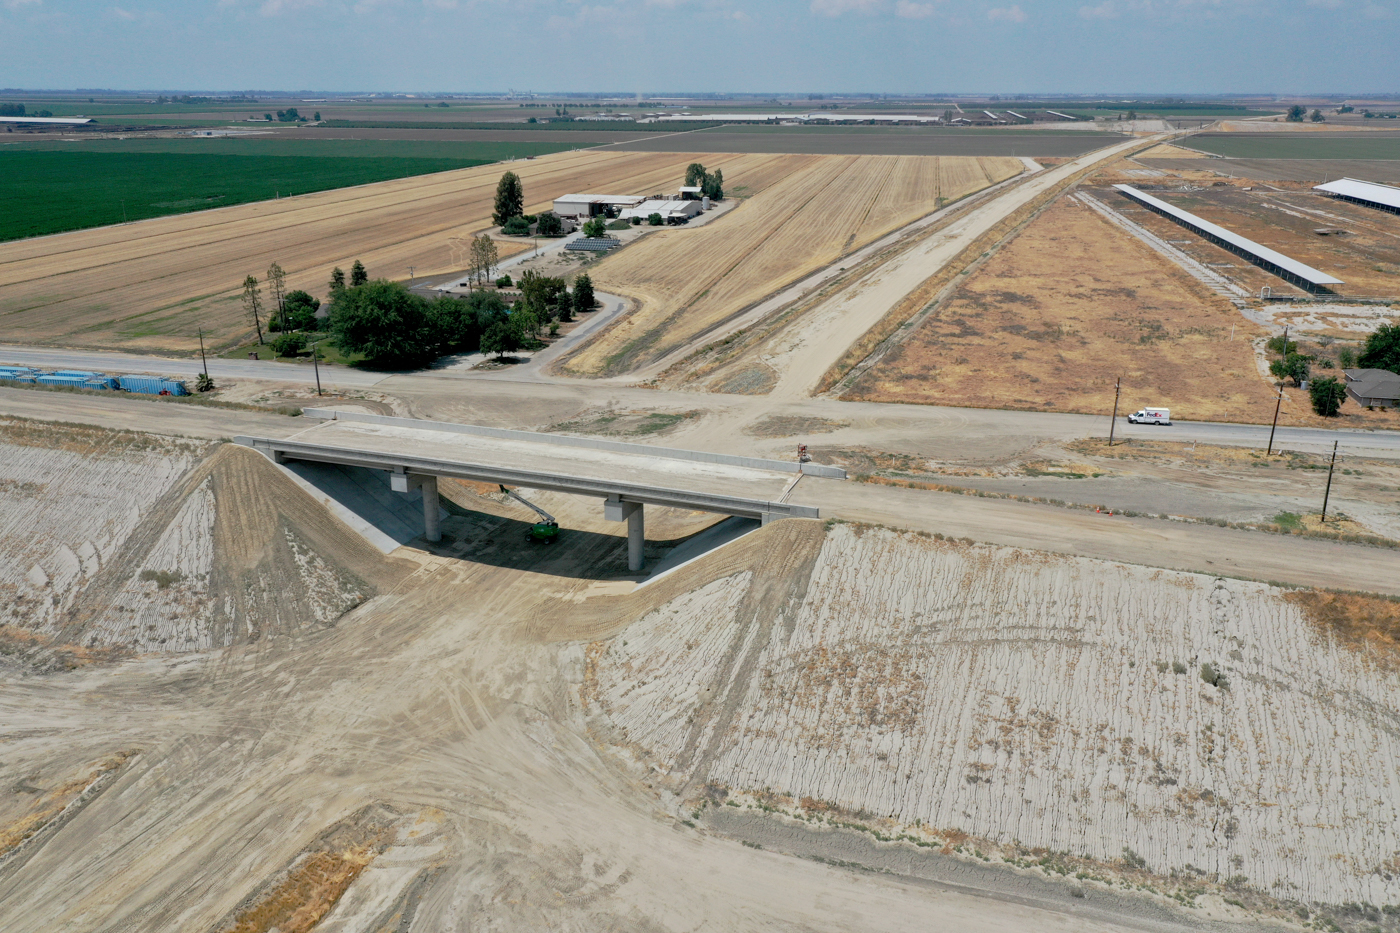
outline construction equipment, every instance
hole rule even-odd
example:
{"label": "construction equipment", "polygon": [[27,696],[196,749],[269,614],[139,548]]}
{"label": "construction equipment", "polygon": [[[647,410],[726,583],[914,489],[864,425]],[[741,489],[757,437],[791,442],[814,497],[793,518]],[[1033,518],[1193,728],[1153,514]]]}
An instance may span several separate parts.
{"label": "construction equipment", "polygon": [[539,515],[543,520],[533,524],[527,535],[527,540],[549,544],[553,543],[559,532],[559,526],[554,517],[505,486],[498,484],[501,492],[507,496],[525,505]]}

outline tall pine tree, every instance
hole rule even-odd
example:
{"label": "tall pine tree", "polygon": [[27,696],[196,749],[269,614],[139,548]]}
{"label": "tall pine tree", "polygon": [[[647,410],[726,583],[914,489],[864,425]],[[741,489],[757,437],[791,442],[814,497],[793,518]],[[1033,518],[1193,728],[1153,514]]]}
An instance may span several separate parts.
{"label": "tall pine tree", "polygon": [[521,180],[514,172],[508,171],[500,179],[496,194],[492,221],[498,226],[503,226],[511,217],[523,216],[523,186]]}

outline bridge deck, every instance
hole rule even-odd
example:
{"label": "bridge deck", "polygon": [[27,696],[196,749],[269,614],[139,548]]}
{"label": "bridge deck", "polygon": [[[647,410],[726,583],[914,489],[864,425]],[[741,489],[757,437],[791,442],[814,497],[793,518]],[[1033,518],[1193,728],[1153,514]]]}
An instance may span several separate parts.
{"label": "bridge deck", "polygon": [[431,427],[433,423],[393,419],[394,424],[338,419],[319,424],[288,439],[240,437],[234,441],[283,458],[355,465],[425,476],[446,476],[641,503],[769,519],[787,517],[818,517],[818,509],[777,502],[797,474],[747,465],[692,461],[671,455],[579,447],[552,442],[549,434],[526,440],[515,431],[511,437],[482,436]]}

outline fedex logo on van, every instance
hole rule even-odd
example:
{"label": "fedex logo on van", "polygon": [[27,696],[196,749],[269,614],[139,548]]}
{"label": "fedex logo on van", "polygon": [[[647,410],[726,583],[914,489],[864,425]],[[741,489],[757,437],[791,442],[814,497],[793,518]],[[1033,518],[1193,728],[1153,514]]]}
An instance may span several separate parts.
{"label": "fedex logo on van", "polygon": [[1128,419],[1130,423],[1139,424],[1150,424],[1171,425],[1170,409],[1158,407],[1148,407],[1129,415]]}

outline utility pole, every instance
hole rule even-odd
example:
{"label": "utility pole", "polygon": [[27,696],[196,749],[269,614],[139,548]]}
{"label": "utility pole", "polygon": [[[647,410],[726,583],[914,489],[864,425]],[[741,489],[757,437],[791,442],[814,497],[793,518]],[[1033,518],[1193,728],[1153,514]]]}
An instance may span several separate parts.
{"label": "utility pole", "polygon": [[207,360],[205,356],[205,350],[202,338],[202,326],[199,330],[200,349],[204,375],[208,379]]}
{"label": "utility pole", "polygon": [[1117,377],[1115,384],[1115,399],[1110,430],[1109,446],[1113,446],[1116,426],[1116,420],[1121,390],[1121,377]]}
{"label": "utility pole", "polygon": [[1335,464],[1337,454],[1338,442],[1334,440],[1334,447],[1329,465],[1329,471],[1328,476],[1322,509],[1320,523],[1325,524]]}
{"label": "utility pole", "polygon": [[312,344],[313,358],[313,366],[316,381],[318,398],[322,395],[321,384],[319,378],[319,370],[317,350],[317,345],[318,342]]}
{"label": "utility pole", "polygon": [[[1283,383],[1281,379],[1278,388],[1278,394],[1274,416],[1265,457],[1271,456],[1273,443],[1283,396]],[[1286,361],[1288,348],[1288,333],[1289,325],[1285,325],[1283,336],[1283,356]]]}

